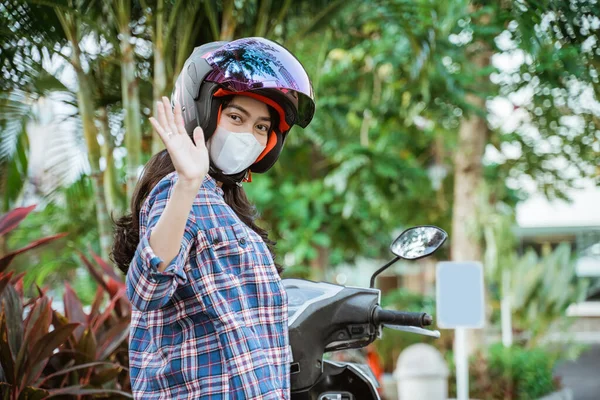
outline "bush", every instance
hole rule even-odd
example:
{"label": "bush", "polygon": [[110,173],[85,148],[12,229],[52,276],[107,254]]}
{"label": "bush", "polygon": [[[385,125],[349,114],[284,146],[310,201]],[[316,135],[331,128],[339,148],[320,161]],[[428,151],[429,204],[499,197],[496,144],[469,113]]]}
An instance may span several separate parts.
{"label": "bush", "polygon": [[[516,346],[507,349],[501,344],[493,344],[486,353],[480,352],[474,355],[469,361],[470,389],[470,397],[484,400],[499,399],[510,400],[514,399],[523,400],[531,400],[538,399],[560,388],[558,380],[554,379],[552,371],[557,360],[555,356],[542,348],[528,349]],[[449,397],[456,397],[456,381],[454,361],[452,354],[448,353],[448,359],[451,376],[449,378]]]}
{"label": "bush", "polygon": [[[129,330],[130,306],[125,296],[125,286],[119,274],[93,253],[98,268],[81,253],[81,259],[99,285],[90,311],[86,314],[80,300],[67,283],[64,297],[64,315],[51,308],[52,300],[42,289],[37,288],[37,295],[27,300],[24,295],[23,280],[24,274],[16,275],[6,270],[13,258],[29,249],[64,236],[62,234],[36,241],[30,245],[0,257],[0,397],[7,399],[39,399],[58,396],[62,398],[89,398],[99,396],[105,398],[131,398],[128,368],[127,341]],[[16,209],[0,217],[0,236],[10,232],[34,208],[30,207]]]}

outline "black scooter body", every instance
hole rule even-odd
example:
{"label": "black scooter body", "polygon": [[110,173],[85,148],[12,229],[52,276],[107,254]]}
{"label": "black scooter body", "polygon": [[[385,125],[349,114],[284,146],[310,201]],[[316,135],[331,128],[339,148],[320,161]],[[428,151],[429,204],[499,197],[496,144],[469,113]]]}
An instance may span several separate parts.
{"label": "black scooter body", "polygon": [[378,384],[368,366],[343,362],[341,363],[329,361],[323,361],[323,371],[315,385],[306,390],[292,390],[291,396],[292,400],[371,400],[379,400],[380,398],[377,392]]}
{"label": "black scooter body", "polygon": [[288,299],[288,317],[289,341],[293,358],[290,368],[291,400],[380,400],[377,391],[378,383],[367,365],[343,363],[322,360],[325,353],[340,350],[366,347],[381,335],[381,328],[386,327],[428,336],[439,337],[439,331],[430,331],[422,328],[432,324],[432,318],[425,313],[385,310],[380,307],[380,291],[374,288],[374,281],[377,275],[400,259],[415,260],[433,254],[445,241],[448,235],[442,229],[432,226],[421,226],[404,230],[389,247],[396,257],[372,274],[370,288],[347,287],[328,283],[296,279],[283,279]]}
{"label": "black scooter body", "polygon": [[364,371],[364,366],[349,363],[323,361],[323,354],[332,351],[365,347],[378,337],[378,328],[372,324],[372,311],[379,303],[380,291],[375,289],[346,287],[327,283],[293,279],[283,280],[288,296],[289,318],[289,336],[293,357],[290,374],[292,399],[313,400],[338,399],[341,393],[341,399],[379,399],[376,391],[377,383],[371,372]]}

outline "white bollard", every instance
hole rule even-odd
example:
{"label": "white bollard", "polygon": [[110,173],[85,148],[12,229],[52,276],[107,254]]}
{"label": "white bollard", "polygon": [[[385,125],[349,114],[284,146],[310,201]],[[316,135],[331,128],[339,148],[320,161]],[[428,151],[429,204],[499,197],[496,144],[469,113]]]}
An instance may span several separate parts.
{"label": "white bollard", "polygon": [[398,394],[397,383],[393,374],[391,373],[383,373],[379,383],[381,387],[381,391],[380,393],[383,399],[388,400],[398,400]]}
{"label": "white bollard", "polygon": [[407,347],[399,356],[394,376],[397,382],[399,400],[446,400],[448,395],[448,381],[449,371],[445,361],[438,350],[434,347],[430,345],[419,343]]}

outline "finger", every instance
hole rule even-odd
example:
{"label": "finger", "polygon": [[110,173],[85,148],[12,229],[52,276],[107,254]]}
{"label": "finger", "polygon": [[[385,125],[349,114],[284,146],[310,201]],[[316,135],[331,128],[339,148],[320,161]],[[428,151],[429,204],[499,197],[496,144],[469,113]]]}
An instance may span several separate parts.
{"label": "finger", "polygon": [[199,126],[194,129],[193,134],[194,142],[196,146],[197,147],[201,147],[205,146],[205,143],[203,129]]}
{"label": "finger", "polygon": [[164,130],[160,124],[154,117],[150,117],[149,120],[155,130],[159,135],[164,134]]}
{"label": "finger", "polygon": [[163,130],[164,131],[168,130],[168,122],[166,117],[163,103],[159,100],[157,103],[157,118],[158,122]]}
{"label": "finger", "polygon": [[151,117],[149,119],[156,132],[157,132],[163,142],[166,146],[167,141],[166,140],[166,134],[164,130],[160,124],[155,118]]}
{"label": "finger", "polygon": [[175,134],[179,133],[177,127],[175,123],[171,105],[167,97],[163,95],[162,101],[163,99],[163,105],[165,112],[166,118],[169,126],[167,129]]}
{"label": "finger", "polygon": [[184,120],[182,114],[181,108],[180,106],[176,104],[175,106],[174,113],[174,117],[175,123],[179,133],[188,136],[185,126]]}

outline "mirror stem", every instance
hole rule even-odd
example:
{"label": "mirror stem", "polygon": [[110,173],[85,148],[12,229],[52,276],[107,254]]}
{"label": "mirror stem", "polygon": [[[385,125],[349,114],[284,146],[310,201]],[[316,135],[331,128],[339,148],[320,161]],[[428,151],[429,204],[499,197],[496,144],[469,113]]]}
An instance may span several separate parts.
{"label": "mirror stem", "polygon": [[382,272],[394,263],[398,261],[401,257],[398,256],[383,266],[374,273],[371,278],[370,283],[370,288],[374,288],[375,278]]}

